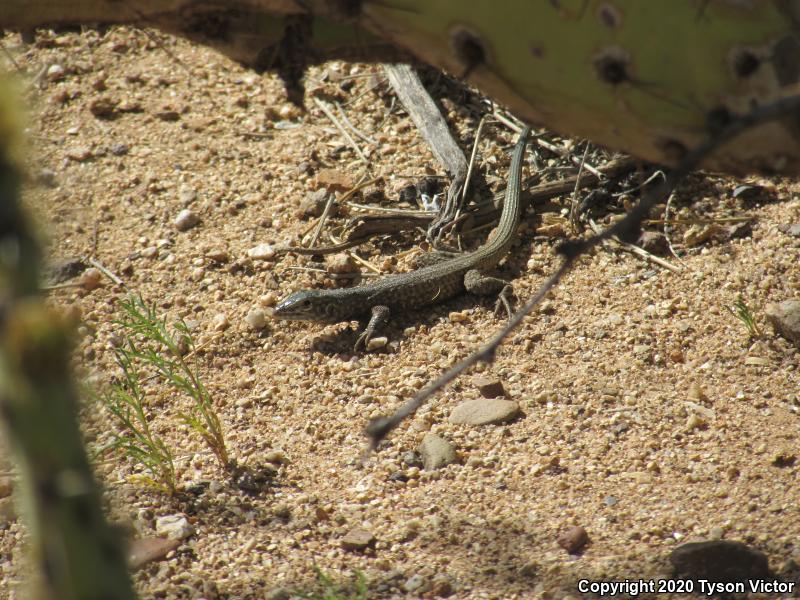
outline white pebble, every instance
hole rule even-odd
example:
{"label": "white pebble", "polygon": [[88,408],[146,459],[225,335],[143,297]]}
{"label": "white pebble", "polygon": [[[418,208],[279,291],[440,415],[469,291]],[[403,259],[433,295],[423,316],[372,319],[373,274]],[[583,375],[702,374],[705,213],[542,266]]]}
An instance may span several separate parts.
{"label": "white pebble", "polygon": [[385,347],[388,342],[388,338],[384,336],[380,336],[382,337],[377,337],[370,339],[366,346],[366,349],[368,352]]}
{"label": "white pebble", "polygon": [[254,309],[249,311],[245,318],[247,325],[251,328],[255,330],[259,330],[263,329],[267,325],[266,316],[264,311],[260,309]]}
{"label": "white pebble", "polygon": [[229,327],[229,321],[227,316],[223,313],[219,313],[213,318],[212,322],[212,326],[213,330],[221,332]]}
{"label": "white pebble", "polygon": [[186,231],[196,226],[200,220],[197,214],[188,209],[183,209],[177,216],[174,221],[174,225],[178,231]]}
{"label": "white pebble", "polygon": [[192,535],[195,530],[184,515],[177,514],[160,517],[156,520],[156,533],[165,536],[169,539],[182,540]]}
{"label": "white pebble", "polygon": [[274,249],[270,244],[263,243],[249,249],[247,252],[248,257],[255,260],[269,260],[273,258],[276,253]]}

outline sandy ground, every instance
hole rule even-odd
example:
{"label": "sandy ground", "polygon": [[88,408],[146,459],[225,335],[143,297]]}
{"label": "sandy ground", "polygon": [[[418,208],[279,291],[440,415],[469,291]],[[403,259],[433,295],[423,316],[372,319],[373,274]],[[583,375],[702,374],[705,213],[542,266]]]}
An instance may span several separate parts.
{"label": "sandy ground", "polygon": [[[203,348],[196,361],[222,419],[231,453],[241,464],[257,468],[285,455],[272,486],[250,495],[232,484],[195,436],[189,435],[176,414],[188,401],[151,383],[153,427],[168,440],[177,457],[181,483],[198,489],[191,498],[169,499],[130,478],[142,470],[125,458],[108,457],[97,465],[112,517],[140,536],[153,536],[154,517],[185,513],[196,529],[177,550],[133,575],[141,597],[280,598],[282,590],[312,590],[317,567],[338,581],[363,572],[372,597],[543,598],[582,597],[577,581],[670,578],[669,553],[681,542],[718,538],[740,540],[766,553],[775,572],[788,572],[800,555],[798,348],[774,334],[762,316],[767,303],[800,296],[799,241],[779,228],[800,221],[799,187],[792,180],[747,180],[768,187],[754,199],[732,198],[738,180],[696,176],[674,202],[673,215],[683,218],[752,217],[750,236],[683,247],[687,226],[675,226],[670,234],[681,256],[676,273],[610,248],[596,251],[567,276],[545,306],[512,335],[483,375],[498,378],[523,414],[508,425],[452,425],[447,419],[456,404],[481,397],[471,372],[434,398],[362,466],[363,428],[370,418],[392,410],[501,326],[488,300],[464,296],[426,312],[396,316],[386,331],[391,345],[382,353],[352,353],[356,326],[271,322],[260,332],[247,325],[247,313],[269,308],[290,291],[333,284],[303,256],[253,260],[247,251],[259,244],[293,244],[314,222],[298,218],[307,195],[337,179],[345,188],[354,185],[365,167],[311,98],[341,101],[351,123],[375,142],[358,141],[369,154],[369,172],[383,181],[355,202],[396,205],[397,191],[418,177],[441,172],[404,111],[393,106],[378,66],[332,64],[310,71],[305,115],[287,103],[277,78],[256,76],[209,50],[158,34],[115,28],[102,37],[95,32],[41,35],[36,46],[22,47],[17,36],[1,38],[29,79],[43,73],[24,93],[29,105],[30,174],[24,200],[40,222],[51,261],[90,254],[171,319],[180,316],[191,323]],[[54,304],[82,318],[75,358],[79,376],[99,385],[115,374],[112,346],[119,335],[117,303],[128,291],[105,278],[97,290],[63,286],[49,292]],[[556,239],[537,235],[541,209],[526,216],[520,242],[500,274],[513,280],[518,298],[526,298],[557,265]],[[0,595],[15,596],[22,576],[24,527],[8,516],[0,529]],[[453,130],[467,151],[479,118],[475,97],[460,98],[445,80],[433,85]],[[479,164],[492,188],[502,187],[514,134],[497,127],[483,141]],[[385,273],[410,268],[405,253],[422,239],[408,235],[369,244],[357,254]],[[453,443],[458,461],[440,470],[424,471],[410,454],[430,431]],[[101,406],[88,401],[80,416],[91,447],[102,446],[115,426]],[[726,309],[741,294],[766,334],[756,341]],[[575,524],[585,528],[591,541],[580,554],[568,554],[556,540]],[[356,527],[376,538],[366,551],[346,551],[341,539]],[[173,222],[184,208],[201,220],[187,231],[178,231]],[[546,207],[553,218],[570,202],[567,196]]]}

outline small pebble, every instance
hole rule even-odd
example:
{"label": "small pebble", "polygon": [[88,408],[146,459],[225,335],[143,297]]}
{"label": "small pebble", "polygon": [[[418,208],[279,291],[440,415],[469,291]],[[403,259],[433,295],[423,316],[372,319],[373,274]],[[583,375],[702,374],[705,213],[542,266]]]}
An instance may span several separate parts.
{"label": "small pebble", "polygon": [[158,518],[157,517],[155,526],[157,534],[173,540],[181,540],[190,536],[194,533],[195,529],[189,522],[186,516],[181,514],[163,516]]}
{"label": "small pebble", "polygon": [[473,378],[473,383],[478,389],[483,397],[489,399],[505,396],[506,394],[503,384],[500,380],[496,378],[479,375]]}
{"label": "small pebble", "polygon": [[427,433],[424,437],[418,449],[420,455],[425,469],[429,471],[440,469],[456,461],[456,451],[452,444],[443,438],[433,433]]}
{"label": "small pebble", "polygon": [[226,250],[222,249],[212,249],[205,253],[206,258],[216,263],[226,263],[231,259],[230,254]]}
{"label": "small pebble", "polygon": [[648,252],[655,255],[666,255],[669,251],[669,244],[667,239],[663,233],[655,231],[645,230],[640,233],[636,245]]}
{"label": "small pebble", "polygon": [[481,425],[505,423],[516,419],[520,414],[520,408],[517,402],[505,400],[489,399],[482,399],[462,402],[454,408],[449,417],[449,422],[455,424]]}
{"label": "small pebble", "polygon": [[58,64],[52,64],[47,70],[46,74],[47,78],[51,81],[59,81],[65,77],[65,71],[64,67]]}
{"label": "small pebble", "polygon": [[267,452],[264,456],[264,461],[275,464],[284,464],[287,460],[285,453],[281,450],[277,449],[274,449]]}
{"label": "small pebble", "polygon": [[257,330],[261,330],[265,328],[267,323],[266,316],[264,311],[260,309],[254,309],[249,311],[245,318],[247,325],[252,329]]}
{"label": "small pebble", "polygon": [[328,168],[323,168],[317,174],[316,179],[318,184],[325,187],[329,191],[346,191],[351,189],[355,186],[355,182],[350,174],[340,169]]}
{"label": "small pebble", "polygon": [[182,206],[186,207],[193,203],[198,198],[197,192],[195,189],[188,186],[182,186],[178,193],[178,198]]}
{"label": "small pebble", "polygon": [[700,385],[696,383],[692,383],[689,388],[688,393],[688,397],[692,400],[696,402],[703,403],[708,401],[708,397],[703,389]]}
{"label": "small pebble", "polygon": [[577,526],[573,526],[566,531],[559,537],[557,541],[560,546],[565,549],[568,553],[573,554],[577,553],[588,543],[589,539],[587,532],[583,527]]}
{"label": "small pebble", "polygon": [[226,330],[230,324],[227,316],[223,313],[218,313],[212,320],[212,330],[220,332]]}
{"label": "small pebble", "polygon": [[76,162],[83,162],[91,158],[93,154],[90,147],[85,146],[77,146],[71,148],[67,150],[66,155],[67,158]]}
{"label": "small pebble", "polygon": [[416,594],[421,592],[426,583],[425,579],[421,574],[415,574],[410,577],[404,582],[403,587],[404,591],[410,594]]}
{"label": "small pebble", "polygon": [[386,347],[388,341],[388,337],[384,336],[380,336],[372,338],[367,342],[366,347],[366,351],[369,352]]}
{"label": "small pebble", "polygon": [[375,536],[370,532],[360,528],[354,528],[347,533],[341,540],[341,545],[344,550],[353,551],[363,551],[374,545],[376,541]]}
{"label": "small pebble", "polygon": [[130,569],[136,570],[149,563],[166,557],[169,553],[177,548],[180,544],[180,539],[166,539],[159,537],[148,537],[134,540],[129,544],[128,551],[128,565]]}
{"label": "small pebble", "polygon": [[687,418],[686,425],[686,429],[689,431],[702,428],[707,426],[707,422],[699,415],[695,413],[691,413]]}
{"label": "small pebble", "polygon": [[89,105],[89,110],[96,118],[111,118],[115,113],[116,107],[118,103],[115,99],[105,96],[98,98],[91,101]]}
{"label": "small pebble", "polygon": [[422,464],[421,459],[418,453],[413,451],[408,451],[403,454],[402,460],[407,466],[416,467],[420,466]]}
{"label": "small pebble", "polygon": [[190,230],[198,224],[200,220],[199,216],[189,209],[181,210],[173,222],[177,230],[183,232]]}
{"label": "small pebble", "polygon": [[293,103],[284,103],[278,110],[278,114],[281,119],[285,119],[289,120],[293,119],[298,118],[302,115],[302,110]]}
{"label": "small pebble", "polygon": [[128,154],[129,150],[129,146],[124,143],[114,143],[109,147],[109,151],[115,156],[123,156]]}
{"label": "small pebble", "polygon": [[270,244],[263,243],[251,248],[247,252],[248,257],[254,260],[269,260],[275,257],[276,252]]}
{"label": "small pebble", "polygon": [[88,291],[94,290],[101,285],[102,279],[102,274],[100,270],[94,267],[90,267],[82,272],[78,281],[81,286]]}
{"label": "small pebble", "polygon": [[313,192],[308,193],[305,198],[300,204],[298,216],[302,218],[320,217],[324,210],[327,200],[328,193],[325,188],[321,188]]}
{"label": "small pebble", "polygon": [[332,274],[342,274],[353,273],[359,270],[353,258],[349,254],[343,253],[339,253],[332,256],[329,260],[327,266],[327,271]]}

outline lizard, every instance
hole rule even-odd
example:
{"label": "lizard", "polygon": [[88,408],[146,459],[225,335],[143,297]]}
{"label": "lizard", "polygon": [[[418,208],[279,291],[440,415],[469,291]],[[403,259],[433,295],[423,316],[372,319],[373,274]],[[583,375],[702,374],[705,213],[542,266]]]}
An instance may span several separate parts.
{"label": "lizard", "polygon": [[329,323],[337,323],[371,314],[367,326],[357,339],[354,349],[365,348],[375,333],[387,320],[391,311],[406,311],[445,301],[465,291],[480,295],[498,294],[498,300],[511,316],[509,297],[512,291],[511,285],[501,279],[484,275],[482,272],[498,264],[505,256],[513,240],[522,213],[521,194],[523,160],[531,128],[526,126],[520,134],[512,155],[503,207],[495,235],[487,242],[476,250],[437,262],[408,273],[391,275],[369,284],[355,287],[323,290],[304,290],[293,293],[278,303],[273,312],[273,318],[289,320],[302,320]]}

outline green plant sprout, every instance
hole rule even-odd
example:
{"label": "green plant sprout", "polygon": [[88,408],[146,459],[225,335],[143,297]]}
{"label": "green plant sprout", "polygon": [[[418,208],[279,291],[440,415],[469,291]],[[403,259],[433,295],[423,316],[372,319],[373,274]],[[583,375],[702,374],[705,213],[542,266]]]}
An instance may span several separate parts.
{"label": "green plant sprout", "polygon": [[733,306],[725,306],[730,313],[744,324],[750,336],[754,338],[760,338],[762,333],[757,324],[753,313],[744,301],[740,294]]}
{"label": "green plant sprout", "polygon": [[141,387],[143,375],[137,365],[142,365],[154,369],[158,377],[173,388],[189,396],[193,402],[192,409],[178,413],[183,422],[199,436],[216,457],[222,467],[229,472],[235,469],[235,461],[231,460],[225,441],[222,425],[210,395],[194,369],[188,364],[186,357],[195,352],[195,341],[186,323],[181,319],[168,328],[166,317],[159,318],[153,305],[149,307],[139,295],[120,301],[123,317],[115,322],[125,330],[124,341],[115,351],[117,364],[123,369],[123,380],[100,398],[120,423],[126,435],[120,436],[116,443],[128,456],[142,463],[159,482],[171,492],[175,491],[175,478],[171,455],[163,442],[150,431],[148,419],[143,408],[145,399]]}
{"label": "green plant sprout", "polygon": [[161,437],[153,433],[150,428],[150,420],[144,411],[145,397],[140,385],[141,378],[135,362],[132,358],[128,349],[118,347],[115,351],[116,361],[123,373],[121,381],[114,383],[100,395],[100,399],[118,422],[123,432],[115,435],[115,439],[111,446],[118,449],[135,461],[143,465],[151,477],[140,477],[144,482],[171,495],[177,490],[173,454]]}

